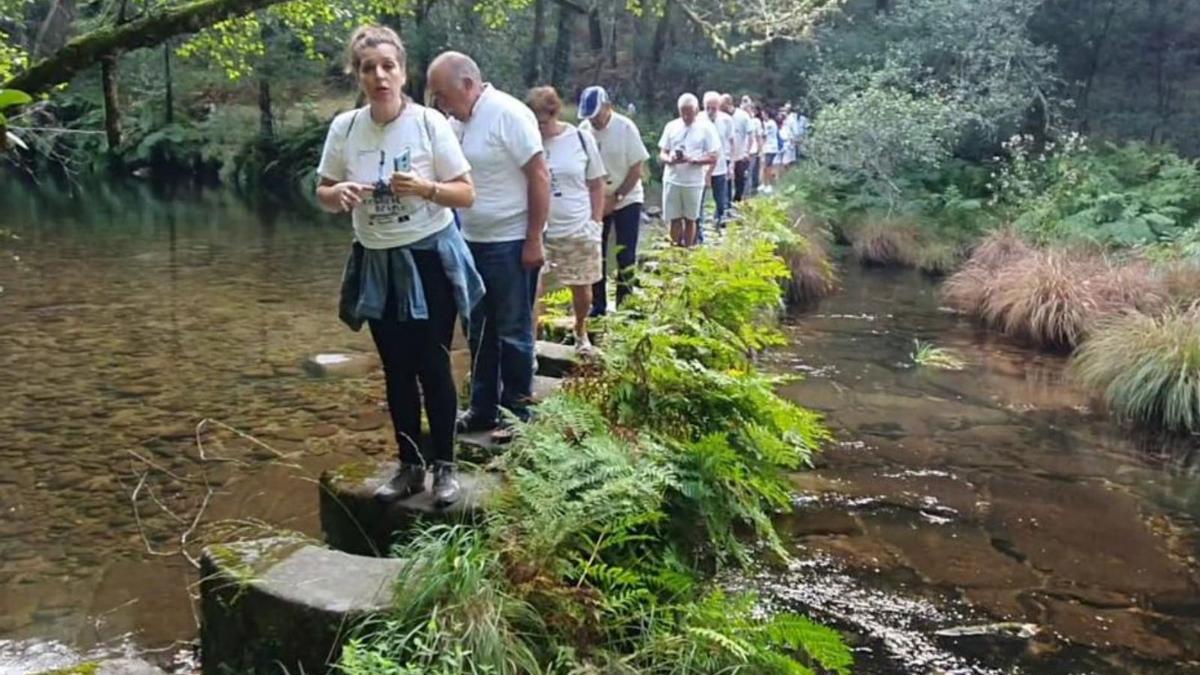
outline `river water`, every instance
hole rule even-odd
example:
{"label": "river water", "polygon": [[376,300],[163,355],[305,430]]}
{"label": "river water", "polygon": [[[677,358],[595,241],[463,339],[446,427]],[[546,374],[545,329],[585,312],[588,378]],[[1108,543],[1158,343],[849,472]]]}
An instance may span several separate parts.
{"label": "river water", "polygon": [[[154,189],[143,184],[94,186],[68,194],[0,184],[0,231],[0,280],[0,674],[63,666],[76,652],[150,650],[158,662],[187,661],[187,642],[195,636],[195,573],[181,550],[194,556],[203,541],[281,526],[317,535],[315,478],[325,468],[390,448],[380,375],[331,380],[307,376],[300,364],[319,351],[371,351],[369,336],[350,332],[335,319],[336,290],[349,238],[343,222],[273,204],[248,205],[228,193]],[[750,580],[769,604],[808,610],[856,634],[861,673],[1005,672],[1058,673],[1200,672],[1200,476],[1197,444],[1137,438],[1096,413],[1064,373],[1065,360],[1001,341],[938,307],[936,286],[916,275],[848,270],[843,292],[789,321],[792,346],[767,357],[773,369],[806,376],[784,390],[789,397],[825,412],[839,438],[814,471],[797,476],[797,510],[780,521],[796,556],[788,571],[772,570]],[[954,349],[969,363],[961,373],[912,368],[909,357],[914,337]],[[1036,625],[1033,638],[994,639],[938,637],[935,631],[999,621]]]}

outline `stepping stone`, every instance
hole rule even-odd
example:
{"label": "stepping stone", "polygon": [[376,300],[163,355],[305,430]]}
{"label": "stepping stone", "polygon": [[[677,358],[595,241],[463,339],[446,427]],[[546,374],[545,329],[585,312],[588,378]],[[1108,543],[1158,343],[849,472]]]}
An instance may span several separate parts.
{"label": "stepping stone", "polygon": [[347,378],[364,377],[378,370],[381,366],[381,362],[377,354],[371,353],[345,352],[347,353],[320,353],[306,359],[303,365],[304,371],[314,377],[328,377]]}
{"label": "stepping stone", "polygon": [[[478,432],[461,433],[457,435],[459,458],[476,463],[483,463],[500,452],[504,444],[495,441],[491,431],[482,431]],[[564,380],[560,378],[535,375],[532,386],[532,399],[535,405],[560,389]]]}
{"label": "stepping stone", "polygon": [[394,475],[398,465],[395,461],[381,462],[367,461],[347,465],[322,473],[319,486],[320,521],[326,542],[333,548],[350,553],[365,555],[386,555],[395,540],[395,536],[418,520],[434,520],[474,522],[490,494],[499,487],[499,477],[489,473],[460,471],[459,476],[462,492],[460,499],[444,509],[433,504],[432,473],[427,474],[425,491],[388,505],[381,504],[373,498],[375,490]]}
{"label": "stepping stone", "polygon": [[263,539],[205,547],[201,560],[202,625],[201,630],[202,672],[206,675],[226,673],[326,673],[336,662],[348,632],[363,618],[386,610],[392,603],[394,585],[404,565],[400,560],[353,555],[314,544],[297,535],[284,535]]}
{"label": "stepping stone", "polygon": [[564,377],[570,374],[580,362],[573,346],[547,341],[537,341],[536,350],[538,366],[538,373],[543,376],[554,377]]}

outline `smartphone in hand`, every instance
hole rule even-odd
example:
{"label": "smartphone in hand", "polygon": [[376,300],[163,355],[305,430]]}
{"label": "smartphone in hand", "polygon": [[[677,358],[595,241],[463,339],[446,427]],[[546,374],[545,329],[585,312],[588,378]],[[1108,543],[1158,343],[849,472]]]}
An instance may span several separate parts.
{"label": "smartphone in hand", "polygon": [[411,171],[411,150],[406,148],[394,158],[394,171],[407,173]]}

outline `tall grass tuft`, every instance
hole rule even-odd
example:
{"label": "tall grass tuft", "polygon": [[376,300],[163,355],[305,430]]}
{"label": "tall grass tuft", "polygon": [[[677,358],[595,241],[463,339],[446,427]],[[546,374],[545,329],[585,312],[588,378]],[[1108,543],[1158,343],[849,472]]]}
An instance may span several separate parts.
{"label": "tall grass tuft", "polygon": [[950,243],[938,242],[932,242],[921,246],[917,253],[916,265],[921,272],[929,276],[938,277],[947,275],[957,267],[960,261],[960,253],[958,247]]}
{"label": "tall grass tuft", "polygon": [[883,266],[912,266],[917,262],[918,237],[916,228],[905,222],[888,219],[879,219],[866,222],[854,230],[851,237],[853,250],[858,260],[864,265]]}
{"label": "tall grass tuft", "polygon": [[1161,316],[1149,316],[1140,312],[1127,314],[1102,323],[1076,354],[1074,368],[1083,384],[1101,395],[1108,408],[1122,419],[1171,431],[1191,433],[1200,432],[1200,300],[1184,311],[1172,310]]}
{"label": "tall grass tuft", "polygon": [[996,287],[996,271],[1034,252],[1032,247],[1011,229],[1000,229],[986,236],[976,247],[966,264],[946,281],[942,289],[943,297],[950,306],[965,312],[978,314],[989,301]]}

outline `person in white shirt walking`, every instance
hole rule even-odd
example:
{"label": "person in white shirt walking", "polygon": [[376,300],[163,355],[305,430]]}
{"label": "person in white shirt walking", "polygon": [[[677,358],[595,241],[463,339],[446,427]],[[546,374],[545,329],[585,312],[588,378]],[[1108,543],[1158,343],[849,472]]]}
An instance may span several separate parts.
{"label": "person in white shirt walking", "polygon": [[722,110],[731,116],[733,133],[732,157],[733,171],[732,201],[736,203],[742,201],[747,191],[747,183],[751,160],[751,151],[753,140],[753,126],[750,115],[744,107],[735,107],[733,98],[729,93],[722,96]]}
{"label": "person in white shirt walking", "polygon": [[731,156],[733,151],[734,134],[732,118],[721,109],[721,96],[716,90],[704,93],[703,104],[708,119],[717,132],[719,141],[718,156],[709,173],[711,190],[713,194],[715,206],[714,217],[718,228],[723,226],[729,206],[730,191],[728,182]]}
{"label": "person in white shirt walking", "polygon": [[618,309],[630,292],[636,260],[644,194],[642,175],[645,160],[649,157],[637,126],[630,118],[615,112],[605,89],[597,85],[584,89],[579,102],[578,113],[582,121],[579,128],[591,132],[596,140],[608,174],[605,187],[604,226],[602,237],[603,277],[593,287],[592,316],[604,315],[607,310],[607,262],[610,236],[614,236],[616,244],[617,279],[616,302]]}
{"label": "person in white shirt walking", "polygon": [[663,184],[663,217],[669,224],[671,241],[677,245],[690,247],[695,244],[707,169],[717,162],[721,144],[715,128],[707,119],[699,115],[699,104],[694,94],[686,93],[679,97],[677,104],[680,117],[666,124],[659,141],[660,161],[664,167]]}
{"label": "person in white shirt walking", "polygon": [[471,165],[476,188],[474,206],[459,211],[463,234],[486,287],[486,296],[472,314],[469,341],[472,355],[470,408],[459,418],[459,431],[479,431],[498,427],[500,406],[522,419],[528,418],[534,368],[534,337],[532,311],[538,274],[544,258],[543,235],[549,210],[550,182],[537,121],[524,103],[484,82],[478,66],[469,56],[456,52],[446,52],[436,57],[428,68],[427,89],[436,106],[458,120],[463,151]]}
{"label": "person in white shirt walking", "polygon": [[551,178],[551,193],[549,219],[545,233],[546,262],[538,289],[539,297],[548,285],[555,284],[570,287],[573,301],[575,348],[581,355],[588,356],[593,352],[585,325],[592,306],[592,285],[602,279],[602,253],[601,240],[606,170],[593,134],[559,121],[563,102],[553,87],[545,86],[531,89],[526,101],[537,119]]}
{"label": "person in white shirt walking", "polygon": [[763,192],[768,194],[773,191],[776,178],[778,174],[779,153],[781,140],[777,113],[773,110],[767,109],[762,112],[763,130]]}
{"label": "person in white shirt walking", "polygon": [[757,195],[762,179],[764,146],[764,126],[761,114],[761,109],[748,97],[743,97],[743,106],[751,120],[751,144],[749,153],[750,161],[748,184],[748,194]]}
{"label": "person in white shirt walking", "polygon": [[[484,288],[449,208],[470,208],[475,198],[469,164],[447,120],[440,113],[415,104],[401,93],[405,82],[405,49],[394,31],[377,25],[358,28],[350,38],[348,71],[355,74],[367,106],[338,115],[331,124],[317,172],[321,179],[316,191],[320,206],[331,212],[351,212],[355,243],[343,276],[339,316],[355,331],[367,322],[383,364],[388,406],[398,446],[399,470],[374,494],[379,501],[391,502],[425,490],[425,467],[433,469],[434,502],[443,507],[457,500],[460,488],[454,472],[454,435],[458,402],[449,354],[456,316],[469,316],[482,297]],[[420,448],[422,401],[429,425],[431,457]]]}

